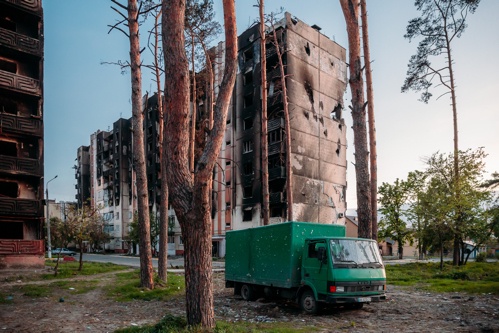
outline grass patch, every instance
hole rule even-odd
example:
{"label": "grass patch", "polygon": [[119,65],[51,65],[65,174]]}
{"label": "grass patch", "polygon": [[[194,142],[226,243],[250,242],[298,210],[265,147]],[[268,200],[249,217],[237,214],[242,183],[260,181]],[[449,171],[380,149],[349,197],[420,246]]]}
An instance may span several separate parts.
{"label": "grass patch", "polygon": [[168,282],[166,286],[160,281],[156,279],[155,284],[155,288],[152,290],[148,290],[140,287],[140,270],[136,270],[132,272],[122,273],[116,274],[116,279],[114,284],[106,287],[106,291],[109,296],[114,298],[118,301],[145,300],[147,301],[152,300],[166,300],[172,296],[185,292],[185,284],[184,276],[172,274],[168,274]]}
{"label": "grass patch", "polygon": [[[270,323],[228,322],[217,322],[216,327],[213,331],[215,333],[269,333],[301,333],[318,331],[318,328],[312,327],[308,327],[298,328],[290,323]],[[168,315],[155,325],[151,325],[139,327],[132,327],[114,331],[120,333],[167,333],[201,333],[205,331],[198,327],[188,327],[185,318]]]}
{"label": "grass patch", "polygon": [[45,297],[49,296],[51,288],[47,285],[37,285],[31,284],[33,285],[28,285],[20,286],[19,289],[22,292],[24,296],[31,297]]}
{"label": "grass patch", "polygon": [[[106,273],[129,269],[129,267],[108,263],[84,262],[83,266],[82,271],[78,271],[79,266],[79,262],[60,262],[58,268],[58,275],[54,277],[54,274],[45,274],[41,277],[48,280],[53,279],[60,279],[69,278],[77,276],[85,276]],[[51,267],[55,267],[55,262],[46,261],[46,265]]]}
{"label": "grass patch", "polygon": [[53,292],[57,289],[67,289],[72,294],[84,294],[90,291],[94,290],[98,287],[99,281],[97,280],[87,280],[83,281],[59,281],[51,283],[49,286]]}
{"label": "grass patch", "polygon": [[470,262],[463,266],[455,267],[449,262],[445,262],[442,270],[440,270],[439,263],[413,263],[401,265],[388,265],[385,267],[387,276],[387,282],[390,284],[406,286],[416,286],[429,291],[438,292],[456,292],[479,293],[486,293],[499,294],[499,263],[495,262],[484,262],[480,263],[474,262]]}

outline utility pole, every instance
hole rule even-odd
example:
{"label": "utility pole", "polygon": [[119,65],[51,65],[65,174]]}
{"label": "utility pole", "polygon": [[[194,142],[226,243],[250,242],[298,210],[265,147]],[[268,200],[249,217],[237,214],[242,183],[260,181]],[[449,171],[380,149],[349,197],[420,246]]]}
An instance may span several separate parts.
{"label": "utility pole", "polygon": [[47,238],[48,254],[48,258],[52,258],[51,243],[50,224],[49,205],[49,198],[48,185],[50,182],[58,177],[58,175],[56,175],[56,176],[48,181],[47,180],[46,187],[46,211],[47,215],[46,219],[47,233]]}

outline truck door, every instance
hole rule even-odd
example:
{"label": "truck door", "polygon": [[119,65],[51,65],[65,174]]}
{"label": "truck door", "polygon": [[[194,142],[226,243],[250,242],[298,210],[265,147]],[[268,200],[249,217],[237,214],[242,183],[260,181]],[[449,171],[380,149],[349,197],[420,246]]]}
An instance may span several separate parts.
{"label": "truck door", "polygon": [[327,292],[328,271],[330,270],[329,263],[328,254],[326,243],[324,240],[317,241],[315,240],[311,240],[306,242],[303,264],[303,279],[315,287],[319,300],[325,300]]}

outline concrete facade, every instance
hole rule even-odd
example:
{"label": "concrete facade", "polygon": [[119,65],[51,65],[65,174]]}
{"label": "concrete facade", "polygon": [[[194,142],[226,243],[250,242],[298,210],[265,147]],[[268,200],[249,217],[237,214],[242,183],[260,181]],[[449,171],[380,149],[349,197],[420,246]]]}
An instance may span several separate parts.
{"label": "concrete facade", "polygon": [[44,209],[43,205],[44,191],[43,150],[44,146],[43,133],[43,13],[41,0],[0,0],[0,268],[11,267],[44,267]]}

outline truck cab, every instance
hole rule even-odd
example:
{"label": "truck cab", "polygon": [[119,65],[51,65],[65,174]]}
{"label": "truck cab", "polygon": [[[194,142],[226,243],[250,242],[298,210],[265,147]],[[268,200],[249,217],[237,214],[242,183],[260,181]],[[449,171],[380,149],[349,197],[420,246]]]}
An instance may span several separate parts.
{"label": "truck cab", "polygon": [[385,300],[386,278],[384,266],[375,241],[367,239],[337,237],[333,238],[327,237],[307,238],[303,247],[301,287],[297,295],[298,301],[304,311],[310,313],[316,313],[322,303],[329,303],[354,308],[361,308],[364,303]]}

